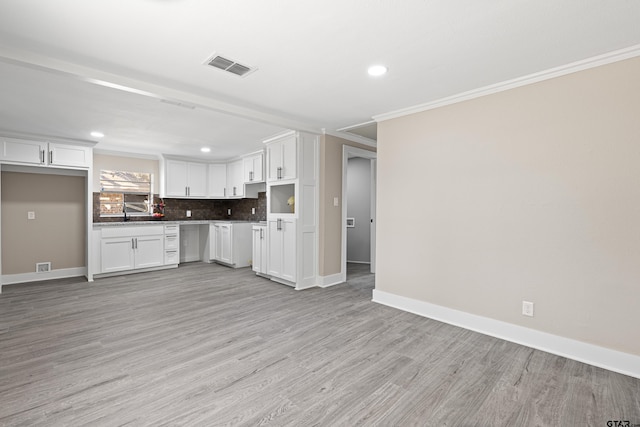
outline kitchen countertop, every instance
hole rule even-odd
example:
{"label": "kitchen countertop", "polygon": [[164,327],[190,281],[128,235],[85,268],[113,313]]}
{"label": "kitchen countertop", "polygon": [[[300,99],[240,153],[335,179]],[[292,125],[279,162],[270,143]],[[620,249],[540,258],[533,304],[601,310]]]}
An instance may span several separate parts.
{"label": "kitchen countertop", "polygon": [[179,225],[205,225],[213,223],[256,223],[256,221],[244,220],[179,220],[175,221],[163,220],[151,220],[147,221],[131,221],[105,222],[93,223],[93,229],[98,228],[120,226],[156,225],[176,224]]}

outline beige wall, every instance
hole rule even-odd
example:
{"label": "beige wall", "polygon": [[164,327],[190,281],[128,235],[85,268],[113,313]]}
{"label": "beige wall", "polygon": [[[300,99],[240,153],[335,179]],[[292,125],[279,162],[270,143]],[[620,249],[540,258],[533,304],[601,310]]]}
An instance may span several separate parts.
{"label": "beige wall", "polygon": [[[640,341],[638,337],[640,289],[640,99],[640,57],[453,105],[380,123],[378,129],[378,241],[376,289],[633,354],[640,355]],[[535,318],[521,316],[522,299],[535,302]]]}
{"label": "beige wall", "polygon": [[160,178],[159,171],[159,160],[147,159],[132,157],[117,156],[94,153],[93,161],[93,183],[92,192],[100,192],[100,170],[115,170],[131,172],[144,172],[153,174],[153,190],[154,194],[159,194],[159,182]]}
{"label": "beige wall", "polygon": [[[365,145],[356,143],[337,137],[329,135],[322,135],[320,146],[320,204],[319,213],[320,217],[319,226],[319,273],[322,277],[340,273],[341,267],[342,233],[342,166],[343,146],[347,145],[371,151],[376,151],[376,149]],[[341,205],[336,207],[332,204],[334,197],[338,197]]]}
{"label": "beige wall", "polygon": [[[11,172],[1,172],[1,182],[2,274],[34,273],[36,262],[51,262],[51,270],[69,268],[85,267],[86,239],[86,202],[85,177]],[[36,220],[27,220],[28,211],[35,212]]]}

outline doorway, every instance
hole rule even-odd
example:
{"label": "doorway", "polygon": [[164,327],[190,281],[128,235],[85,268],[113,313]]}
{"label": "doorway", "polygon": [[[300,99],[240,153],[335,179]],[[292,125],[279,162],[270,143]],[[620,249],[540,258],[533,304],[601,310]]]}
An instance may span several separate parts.
{"label": "doorway", "polygon": [[344,144],[343,148],[342,211],[342,273],[346,280],[348,264],[354,266],[359,270],[363,270],[368,263],[368,273],[375,273],[376,235],[376,183],[377,153],[350,146]]}

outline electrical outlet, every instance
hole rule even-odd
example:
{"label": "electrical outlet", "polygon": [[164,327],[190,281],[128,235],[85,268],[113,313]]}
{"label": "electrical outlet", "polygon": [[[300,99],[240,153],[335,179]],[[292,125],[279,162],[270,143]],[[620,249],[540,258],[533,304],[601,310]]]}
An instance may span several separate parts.
{"label": "electrical outlet", "polygon": [[522,314],[525,316],[533,317],[534,315],[534,303],[532,302],[522,300]]}
{"label": "electrical outlet", "polygon": [[191,217],[192,215],[192,214],[191,210],[187,210],[186,213],[186,217]]}
{"label": "electrical outlet", "polygon": [[227,215],[230,216],[231,216],[231,212],[232,212],[230,208],[229,207]]}
{"label": "electrical outlet", "polygon": [[253,214],[254,216],[256,212],[256,208],[255,207],[251,209],[252,216]]}
{"label": "electrical outlet", "polygon": [[35,212],[33,211],[28,211],[28,217],[27,215],[28,220],[34,220],[35,218]]}
{"label": "electrical outlet", "polygon": [[334,197],[333,202],[334,207],[338,207],[339,205],[339,199],[338,197]]}

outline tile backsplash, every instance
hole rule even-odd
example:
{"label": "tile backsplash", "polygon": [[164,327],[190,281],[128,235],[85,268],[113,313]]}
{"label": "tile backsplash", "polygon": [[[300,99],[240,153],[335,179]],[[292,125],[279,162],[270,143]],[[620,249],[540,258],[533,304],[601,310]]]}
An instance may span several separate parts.
{"label": "tile backsplash", "polygon": [[[180,199],[164,198],[165,208],[165,215],[164,220],[229,220],[260,221],[266,220],[266,192],[262,192],[258,194],[258,199]],[[116,217],[100,217],[100,193],[96,191],[93,195],[93,222],[118,222],[123,220],[122,216]],[[147,221],[152,218],[149,216],[130,216],[130,221]],[[161,202],[157,194],[154,198],[155,203]],[[191,217],[187,218],[186,213],[187,209],[191,211]],[[252,208],[255,208],[255,214],[252,214]],[[228,215],[228,209],[231,209],[231,215]]]}

